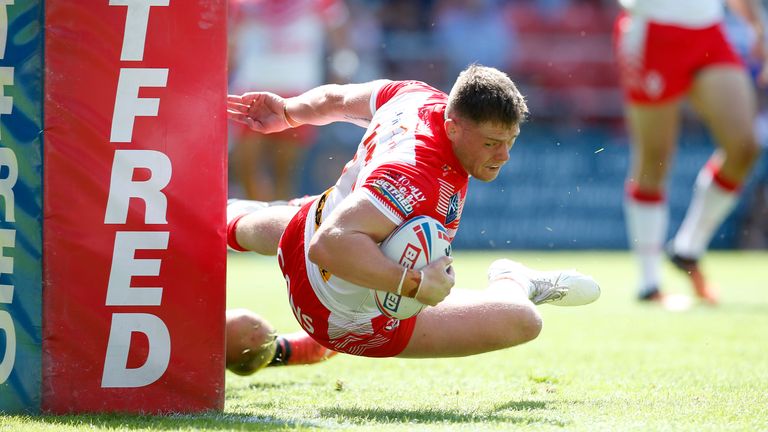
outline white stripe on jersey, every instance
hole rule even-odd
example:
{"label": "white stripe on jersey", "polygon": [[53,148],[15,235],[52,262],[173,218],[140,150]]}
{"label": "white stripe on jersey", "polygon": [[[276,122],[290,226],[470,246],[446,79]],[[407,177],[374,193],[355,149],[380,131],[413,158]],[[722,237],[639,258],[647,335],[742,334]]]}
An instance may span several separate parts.
{"label": "white stripe on jersey", "polygon": [[451,197],[455,194],[454,186],[449,183],[441,179],[438,179],[440,186],[438,203],[437,207],[439,212],[447,215]]}

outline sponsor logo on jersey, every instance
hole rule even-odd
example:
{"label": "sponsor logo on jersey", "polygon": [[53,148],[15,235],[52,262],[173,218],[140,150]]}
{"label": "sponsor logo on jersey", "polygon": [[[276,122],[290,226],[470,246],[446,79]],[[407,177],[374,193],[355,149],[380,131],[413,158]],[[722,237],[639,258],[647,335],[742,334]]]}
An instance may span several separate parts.
{"label": "sponsor logo on jersey", "polygon": [[411,204],[411,200],[407,194],[400,190],[390,182],[384,179],[376,179],[372,187],[385,199],[405,216],[410,215],[413,211],[413,205]]}
{"label": "sponsor logo on jersey", "polygon": [[457,219],[458,215],[459,207],[459,194],[457,193],[450,197],[448,208],[446,215],[445,221],[445,225],[449,225],[452,222]]}

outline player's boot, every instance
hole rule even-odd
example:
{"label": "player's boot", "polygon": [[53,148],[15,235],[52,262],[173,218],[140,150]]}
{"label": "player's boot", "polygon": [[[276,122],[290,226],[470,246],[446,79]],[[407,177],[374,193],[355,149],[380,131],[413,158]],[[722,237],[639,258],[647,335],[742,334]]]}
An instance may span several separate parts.
{"label": "player's boot", "polygon": [[600,295],[600,288],[596,281],[591,277],[573,270],[540,271],[529,268],[517,262],[506,259],[500,259],[493,262],[488,270],[488,277],[490,282],[501,279],[510,279],[519,283],[528,290],[528,298],[536,305],[547,303],[560,306],[577,306],[589,304],[598,299]]}
{"label": "player's boot", "polygon": [[666,294],[662,292],[656,287],[651,287],[640,291],[639,292],[637,297],[640,302],[644,302],[658,304],[667,310],[677,312],[688,310],[691,306],[692,302],[690,297],[686,295],[676,294]]}
{"label": "player's boot", "polygon": [[684,257],[674,252],[671,244],[669,244],[666,249],[667,254],[670,261],[676,268],[684,272],[689,277],[695,293],[698,297],[708,304],[715,305],[719,303],[719,297],[715,290],[708,284],[699,266],[697,259]]}
{"label": "player's boot", "polygon": [[638,292],[637,297],[638,301],[656,302],[661,301],[663,297],[663,293],[655,286],[643,289]]}
{"label": "player's boot", "polygon": [[303,365],[312,364],[324,361],[337,354],[337,352],[327,348],[317,342],[305,332],[301,331],[299,332],[278,336],[277,341],[277,348],[274,358],[269,366],[290,365]]}

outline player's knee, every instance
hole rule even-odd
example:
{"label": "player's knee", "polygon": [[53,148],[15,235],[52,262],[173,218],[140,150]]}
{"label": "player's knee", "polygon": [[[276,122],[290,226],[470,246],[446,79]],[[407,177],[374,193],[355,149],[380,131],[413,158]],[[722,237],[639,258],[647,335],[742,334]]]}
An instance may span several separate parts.
{"label": "player's knee", "polygon": [[239,375],[249,375],[266,366],[273,358],[276,347],[276,333],[269,323],[258,315],[246,309],[235,309],[226,311],[226,368]]}
{"label": "player's knee", "polygon": [[759,157],[761,152],[761,148],[754,135],[744,137],[737,145],[730,146],[724,149],[727,159],[733,164],[748,170],[756,162]]}
{"label": "player's knee", "polygon": [[530,306],[517,305],[511,306],[506,315],[505,322],[499,323],[504,330],[494,336],[499,339],[492,343],[495,349],[502,349],[522,344],[536,339],[542,330],[542,319],[536,307],[531,304]]}
{"label": "player's knee", "polygon": [[521,341],[520,343],[531,341],[538,337],[543,327],[543,321],[537,308],[533,307],[523,309],[518,318],[519,324],[519,333]]}
{"label": "player's knee", "polygon": [[744,146],[743,155],[746,164],[751,167],[758,159],[761,153],[761,148],[759,144],[756,139],[754,139]]}

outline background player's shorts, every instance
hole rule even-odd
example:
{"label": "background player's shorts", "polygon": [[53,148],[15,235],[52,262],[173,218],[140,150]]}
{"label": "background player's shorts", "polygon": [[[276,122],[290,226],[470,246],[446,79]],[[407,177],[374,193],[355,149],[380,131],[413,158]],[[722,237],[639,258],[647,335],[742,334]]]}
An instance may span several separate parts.
{"label": "background player's shorts", "polygon": [[720,25],[715,25],[698,29],[693,29],[655,23],[642,18],[622,14],[617,19],[614,29],[614,47],[619,66],[625,98],[631,101],[641,103],[650,103],[663,102],[681,95],[688,91],[698,71],[705,67],[716,64],[744,67],[742,61],[729,44]]}
{"label": "background player's shorts", "polygon": [[394,357],[404,350],[411,337],[418,316],[403,320],[396,320],[380,315],[371,320],[366,332],[347,332],[331,339],[328,333],[328,323],[332,312],[323,305],[315,293],[307,276],[304,245],[305,223],[313,202],[309,202],[303,206],[290,222],[280,240],[278,255],[279,264],[288,285],[288,296],[294,315],[303,329],[322,345],[333,350],[366,357]]}

